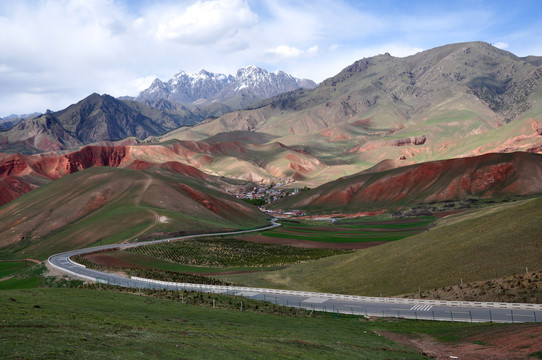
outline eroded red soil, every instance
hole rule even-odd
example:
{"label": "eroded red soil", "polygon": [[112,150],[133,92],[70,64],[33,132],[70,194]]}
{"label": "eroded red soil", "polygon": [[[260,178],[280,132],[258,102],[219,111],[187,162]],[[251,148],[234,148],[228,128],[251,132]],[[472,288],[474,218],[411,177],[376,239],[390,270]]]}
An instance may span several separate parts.
{"label": "eroded red soil", "polygon": [[378,331],[379,334],[393,341],[405,344],[414,347],[422,354],[428,357],[436,359],[483,360],[491,359],[498,360],[528,359],[530,354],[542,351],[542,325],[537,325],[528,324],[513,327],[513,328],[505,326],[485,331],[484,333],[465,338],[464,340],[458,343],[450,344],[439,342],[430,336],[425,334],[406,335],[384,331]]}
{"label": "eroded red soil", "polygon": [[[41,184],[88,168],[101,166],[118,167],[138,170],[161,169],[198,179],[208,179],[209,176],[192,166],[172,161],[168,161],[161,163],[155,163],[133,158],[131,146],[87,146],[80,150],[65,154],[59,155],[55,153],[51,153],[32,155],[23,155],[17,154],[0,156],[0,205],[10,202],[23,194],[37,187],[37,183]],[[137,153],[146,152],[143,146],[139,146]],[[157,148],[161,148],[154,145],[153,150],[154,154]]]}

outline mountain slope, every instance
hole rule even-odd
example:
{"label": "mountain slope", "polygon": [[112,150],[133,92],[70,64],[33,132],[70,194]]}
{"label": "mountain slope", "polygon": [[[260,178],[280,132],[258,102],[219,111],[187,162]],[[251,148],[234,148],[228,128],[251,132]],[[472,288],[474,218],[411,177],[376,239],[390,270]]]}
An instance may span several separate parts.
{"label": "mountain slope", "polygon": [[446,45],[403,58],[396,58],[386,54],[359,60],[333,77],[326,80],[313,90],[302,89],[280,95],[253,105],[252,109],[226,114],[219,118],[176,133],[175,137],[181,139],[203,139],[221,132],[248,130],[275,136],[280,142],[318,155],[320,160],[333,159],[334,163],[322,179],[314,179],[319,184],[344,172],[351,173],[365,169],[383,160],[404,158],[417,162],[463,156],[470,156],[488,152],[533,151],[538,152],[542,145],[542,67],[539,57],[521,58],[482,42]]}
{"label": "mountain slope", "polygon": [[175,160],[181,160],[180,156],[162,146],[153,147],[145,146],[114,146],[88,146],[76,151],[64,154],[49,153],[32,155],[10,154],[0,155],[0,185],[4,190],[0,197],[0,205],[8,202],[37,187],[70,174],[90,168],[102,166],[124,168],[138,170],[145,170],[158,173],[166,173],[172,175],[181,175],[215,184],[227,189],[229,183],[204,173],[192,166]]}
{"label": "mountain slope", "polygon": [[286,199],[273,205],[273,207],[310,210],[327,212],[332,211],[353,212],[377,208],[398,208],[406,206],[413,206],[419,203],[439,202],[453,200],[462,200],[472,196],[486,198],[516,195],[529,195],[542,193],[542,155],[527,153],[505,153],[503,154],[488,154],[474,157],[428,162],[381,171],[367,171],[327,183],[317,188]]}
{"label": "mountain slope", "polygon": [[251,227],[265,224],[265,216],[255,208],[224,193],[207,186],[200,180],[181,175],[167,177],[147,172],[107,167],[95,167],[66,176],[36,189],[0,208],[0,248],[7,253],[16,252],[18,256],[43,258],[55,252],[97,244],[119,242],[154,233],[162,233],[190,231],[207,231]]}

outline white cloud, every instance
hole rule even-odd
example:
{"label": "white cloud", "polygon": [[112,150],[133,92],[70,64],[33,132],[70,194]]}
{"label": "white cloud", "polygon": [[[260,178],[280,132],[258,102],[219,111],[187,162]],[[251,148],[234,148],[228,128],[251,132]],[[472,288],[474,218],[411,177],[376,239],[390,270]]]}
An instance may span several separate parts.
{"label": "white cloud", "polygon": [[319,81],[336,74],[346,66],[361,58],[388,52],[395,56],[404,57],[425,49],[453,42],[492,39],[498,39],[518,55],[540,55],[539,22],[517,27],[513,33],[489,34],[489,29],[500,29],[498,20],[501,13],[483,5],[464,10],[442,9],[437,5],[421,7],[396,5],[398,10],[376,3],[371,6],[350,0],[313,0],[309,1],[273,0],[60,0],[0,0],[0,117],[15,112],[27,113],[48,108],[58,110],[94,92],[116,95],[135,95],[156,77],[166,80],[179,71],[196,72],[203,68],[213,72],[234,73],[239,68],[252,63],[270,70],[282,70],[297,76]]}
{"label": "white cloud", "polygon": [[507,49],[509,46],[510,45],[504,42],[498,42],[494,44],[492,44],[496,47],[500,49]]}
{"label": "white cloud", "polygon": [[223,38],[235,34],[239,29],[252,26],[258,22],[258,16],[252,12],[246,1],[236,0],[214,0],[212,1],[198,1],[181,12],[175,12],[165,15],[161,20],[156,33],[156,38],[162,41],[167,40],[174,40],[181,43],[202,45],[215,42]]}
{"label": "white cloud", "polygon": [[297,48],[285,45],[280,45],[275,48],[267,51],[268,54],[275,55],[282,58],[296,58],[304,56],[313,56],[317,54],[318,50],[318,46],[316,45],[312,46],[306,50],[302,50]]}

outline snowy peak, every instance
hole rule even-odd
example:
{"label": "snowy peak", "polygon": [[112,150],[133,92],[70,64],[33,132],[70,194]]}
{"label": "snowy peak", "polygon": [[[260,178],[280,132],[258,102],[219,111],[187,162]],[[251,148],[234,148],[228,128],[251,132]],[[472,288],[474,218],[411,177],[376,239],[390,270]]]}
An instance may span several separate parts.
{"label": "snowy peak", "polygon": [[[166,82],[156,79],[149,88],[141,92],[136,100],[142,102],[150,102],[162,99],[186,105],[200,105],[209,104],[216,101],[226,103],[239,95],[243,96],[251,101],[261,100],[278,94],[300,88],[313,88],[317,85],[311,80],[296,78],[281,71],[270,72],[253,65],[237,70],[236,76],[219,73],[213,73],[203,69],[197,73],[191,74],[181,71],[174,75],[174,77]],[[240,107],[248,104],[234,104],[233,107]]]}

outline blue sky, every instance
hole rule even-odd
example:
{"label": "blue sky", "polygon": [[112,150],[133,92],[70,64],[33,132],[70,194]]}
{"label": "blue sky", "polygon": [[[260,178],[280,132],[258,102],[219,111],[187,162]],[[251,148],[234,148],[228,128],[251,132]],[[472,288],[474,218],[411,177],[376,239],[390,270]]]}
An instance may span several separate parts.
{"label": "blue sky", "polygon": [[179,71],[196,72],[201,69],[232,74],[239,68],[255,64],[270,71],[281,70],[319,82],[335,74],[358,59],[386,52],[402,57],[445,44],[478,40],[488,42],[520,56],[533,55],[542,56],[542,1],[495,1],[477,0],[419,1],[377,0],[368,1],[290,0],[180,0],[174,1],[124,0],[0,0],[0,117],[15,113],[43,112],[47,109],[58,110],[78,101],[93,92],[135,96],[157,77],[166,81]]}

